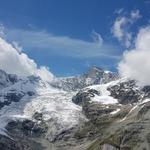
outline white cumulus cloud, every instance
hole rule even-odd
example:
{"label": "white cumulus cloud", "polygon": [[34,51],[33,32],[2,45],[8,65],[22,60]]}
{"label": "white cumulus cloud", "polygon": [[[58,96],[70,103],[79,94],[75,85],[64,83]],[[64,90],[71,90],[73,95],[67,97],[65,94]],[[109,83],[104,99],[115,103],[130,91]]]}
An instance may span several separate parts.
{"label": "white cumulus cloud", "polygon": [[11,73],[16,74],[21,76],[38,75],[44,80],[50,81],[51,79],[52,81],[53,75],[48,71],[49,70],[45,67],[38,68],[38,67],[34,60],[29,58],[26,54],[19,51],[14,47],[10,44],[5,41],[4,39],[0,38],[0,69],[5,70],[7,73]]}
{"label": "white cumulus cloud", "polygon": [[53,78],[54,77],[52,73],[50,72],[48,67],[42,66],[41,66],[39,70],[38,68],[36,72],[38,76],[40,76],[43,80],[47,81],[51,81]]}
{"label": "white cumulus cloud", "polygon": [[131,78],[129,79],[134,79],[138,81],[142,85],[150,85],[150,26],[147,27],[143,28],[139,31],[139,32],[136,39],[135,44],[135,48],[131,50],[127,51],[124,53],[122,61],[119,64],[118,68],[121,75],[121,76]]}

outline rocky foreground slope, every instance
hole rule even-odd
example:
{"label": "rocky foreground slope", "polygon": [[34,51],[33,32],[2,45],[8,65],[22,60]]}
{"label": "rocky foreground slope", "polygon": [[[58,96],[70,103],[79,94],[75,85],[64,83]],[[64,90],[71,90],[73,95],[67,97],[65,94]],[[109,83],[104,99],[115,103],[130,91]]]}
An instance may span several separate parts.
{"label": "rocky foreground slope", "polygon": [[[149,92],[150,86],[142,87],[137,86],[135,81],[128,81],[125,79],[120,79],[103,85],[99,85],[88,87],[82,90],[73,98],[73,102],[77,104],[82,106],[82,110],[85,115],[89,120],[85,126],[78,131],[79,136],[81,133],[85,134],[90,133],[91,141],[95,137],[95,141],[86,149],[91,150],[106,150],[104,149],[113,150],[150,150],[149,132],[150,124],[150,97]],[[104,86],[107,90],[107,93],[104,89]],[[110,100],[108,105],[107,100]]]}
{"label": "rocky foreground slope", "polygon": [[0,73],[0,144],[0,150],[71,150],[69,149],[78,150],[149,150],[150,148],[150,102],[150,87],[148,86],[142,87],[138,86],[134,80],[121,79],[117,74],[103,70],[94,66],[86,73],[78,77],[62,78],[57,78],[51,83],[44,82],[38,77],[31,76],[26,78],[22,78],[15,75],[10,75],[1,70]]}

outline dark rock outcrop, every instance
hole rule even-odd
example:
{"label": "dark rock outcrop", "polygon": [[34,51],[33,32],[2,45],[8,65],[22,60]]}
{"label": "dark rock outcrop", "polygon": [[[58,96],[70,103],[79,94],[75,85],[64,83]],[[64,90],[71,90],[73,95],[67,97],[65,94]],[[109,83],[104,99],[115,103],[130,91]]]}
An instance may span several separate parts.
{"label": "dark rock outcrop", "polygon": [[12,85],[18,81],[19,80],[17,76],[18,75],[11,74],[7,74],[5,71],[1,70],[0,71],[0,89],[4,88],[10,85]]}
{"label": "dark rock outcrop", "polygon": [[5,100],[1,101],[0,102],[0,109],[6,105],[8,105],[12,103],[12,102],[16,102],[20,101],[20,99],[26,94],[22,92],[19,93],[14,91],[4,94],[1,94],[0,97],[1,98]]}
{"label": "dark rock outcrop", "polygon": [[46,122],[35,122],[31,120],[26,119],[22,121],[13,121],[9,122],[6,128],[10,133],[15,133],[17,129],[18,133],[28,135],[29,137],[32,136],[43,136],[45,132],[46,134],[47,130],[48,129],[46,124],[44,123]]}
{"label": "dark rock outcrop", "polygon": [[117,99],[118,99],[119,103],[122,104],[130,104],[135,103],[142,99],[143,97],[143,92],[139,89],[141,88],[138,88],[135,81],[134,80],[130,80],[132,81],[122,82],[120,83],[115,85],[108,88],[108,92],[109,90],[111,94],[109,95],[111,96]]}
{"label": "dark rock outcrop", "polygon": [[81,105],[86,102],[90,101],[90,97],[94,97],[95,93],[96,95],[100,95],[100,94],[97,90],[93,89],[88,89],[87,87],[86,91],[84,88],[84,90],[80,90],[72,99],[73,102],[78,105]]}

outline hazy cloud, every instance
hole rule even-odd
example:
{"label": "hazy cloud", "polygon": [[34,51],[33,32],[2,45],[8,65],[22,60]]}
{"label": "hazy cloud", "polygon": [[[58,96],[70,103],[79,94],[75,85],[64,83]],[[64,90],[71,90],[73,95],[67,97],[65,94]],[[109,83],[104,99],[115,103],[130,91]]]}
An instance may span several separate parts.
{"label": "hazy cloud", "polygon": [[20,53],[24,50],[23,49],[16,41],[13,41],[12,44],[15,49]]}
{"label": "hazy cloud", "polygon": [[140,11],[138,10],[135,10],[131,11],[131,19],[136,20],[142,17],[140,14]]}
{"label": "hazy cloud", "polygon": [[104,42],[101,36],[101,35],[94,31],[92,32],[93,42],[83,40],[72,38],[68,36],[57,36],[49,33],[45,31],[40,31],[13,29],[9,30],[7,29],[5,33],[5,38],[10,41],[16,41],[24,48],[30,50],[35,50],[35,51],[39,50],[42,52],[46,51],[49,55],[66,56],[77,58],[87,58],[102,57],[106,57],[114,59],[118,59],[117,51],[115,47]]}
{"label": "hazy cloud", "polygon": [[4,36],[4,29],[5,29],[3,25],[3,24],[0,23],[0,36]]}
{"label": "hazy cloud", "polygon": [[101,35],[95,31],[93,30],[91,34],[91,36],[94,42],[102,46],[103,42],[103,39]]}
{"label": "hazy cloud", "polygon": [[118,9],[116,9],[114,13],[116,14],[120,14],[125,10],[122,8]]}

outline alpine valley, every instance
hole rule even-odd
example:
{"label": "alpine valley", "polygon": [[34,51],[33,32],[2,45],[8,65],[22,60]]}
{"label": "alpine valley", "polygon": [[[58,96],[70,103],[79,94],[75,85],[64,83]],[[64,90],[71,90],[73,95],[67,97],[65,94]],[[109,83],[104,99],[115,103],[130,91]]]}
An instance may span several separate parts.
{"label": "alpine valley", "polygon": [[36,76],[21,77],[17,75],[10,74],[0,69],[0,150],[149,150],[150,148],[150,86],[146,86],[142,87],[138,85],[136,81],[122,78],[116,73],[104,70],[95,66],[94,66],[85,73],[79,76],[55,78],[50,82],[43,81],[40,77]]}

